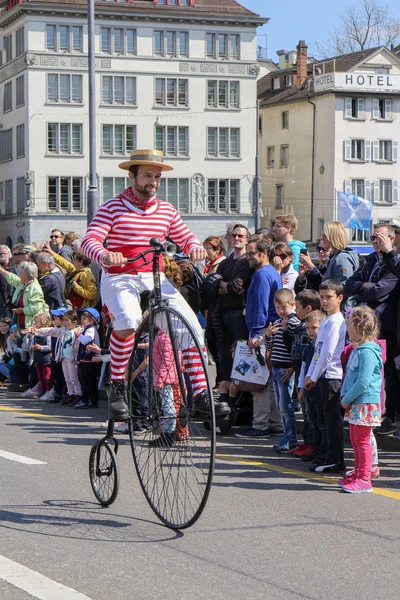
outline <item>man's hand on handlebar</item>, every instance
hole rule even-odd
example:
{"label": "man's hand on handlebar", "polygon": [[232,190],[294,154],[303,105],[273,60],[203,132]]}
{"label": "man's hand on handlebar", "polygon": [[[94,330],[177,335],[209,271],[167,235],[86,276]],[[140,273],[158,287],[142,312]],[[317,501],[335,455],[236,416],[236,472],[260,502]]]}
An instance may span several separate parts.
{"label": "man's hand on handlebar", "polygon": [[193,262],[199,262],[205,259],[207,255],[207,254],[204,248],[200,247],[195,247],[190,253],[189,257],[192,263]]}
{"label": "man's hand on handlebar", "polygon": [[127,260],[123,255],[122,253],[118,252],[110,252],[104,256],[102,261],[104,265],[104,266],[108,267],[115,266],[120,266],[126,264]]}

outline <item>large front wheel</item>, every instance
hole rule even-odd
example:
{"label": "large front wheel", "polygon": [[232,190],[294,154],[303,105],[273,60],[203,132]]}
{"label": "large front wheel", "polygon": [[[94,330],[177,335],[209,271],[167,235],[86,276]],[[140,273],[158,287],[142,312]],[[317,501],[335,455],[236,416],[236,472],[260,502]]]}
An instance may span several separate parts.
{"label": "large front wheel", "polygon": [[[160,307],[153,310],[152,317],[146,317],[136,333],[135,343],[128,369],[128,394],[130,409],[130,437],[134,461],[141,486],[152,509],[164,524],[174,529],[186,528],[195,523],[204,510],[211,487],[215,457],[215,419],[212,401],[212,394],[203,349],[192,330],[190,324],[171,307]],[[210,426],[205,428],[202,422],[206,422]]]}

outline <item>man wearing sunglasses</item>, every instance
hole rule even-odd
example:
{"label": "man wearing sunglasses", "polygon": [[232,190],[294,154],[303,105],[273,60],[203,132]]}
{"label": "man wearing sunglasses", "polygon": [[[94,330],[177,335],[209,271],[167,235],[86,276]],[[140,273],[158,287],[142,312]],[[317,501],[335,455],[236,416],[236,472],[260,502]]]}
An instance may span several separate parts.
{"label": "man wearing sunglasses", "polygon": [[50,236],[50,245],[52,250],[60,255],[67,260],[72,263],[73,261],[73,250],[71,246],[64,244],[65,237],[63,232],[57,229],[52,229]]}
{"label": "man wearing sunglasses", "polygon": [[[231,233],[233,251],[226,260],[222,261],[218,267],[217,273],[223,276],[218,289],[219,299],[211,316],[215,325],[218,349],[221,366],[221,382],[230,382],[232,362],[231,344],[240,339],[247,339],[248,335],[245,318],[245,311],[247,291],[253,271],[249,264],[246,252],[246,247],[249,235],[248,229],[243,224],[236,224]],[[225,390],[223,384],[220,389]]]}
{"label": "man wearing sunglasses", "polygon": [[345,292],[347,296],[352,298],[354,305],[366,304],[374,310],[381,323],[381,338],[386,339],[386,361],[384,366],[386,398],[385,409],[385,415],[381,427],[377,429],[375,433],[388,434],[396,430],[394,424],[396,417],[400,418],[400,397],[398,393],[398,378],[394,358],[399,354],[396,332],[398,317],[398,305],[400,297],[400,283],[399,274],[391,267],[391,258],[398,254],[395,245],[395,232],[393,227],[385,223],[378,223],[373,226],[373,233],[370,238],[375,252],[367,256],[363,265],[355,271],[345,284]]}

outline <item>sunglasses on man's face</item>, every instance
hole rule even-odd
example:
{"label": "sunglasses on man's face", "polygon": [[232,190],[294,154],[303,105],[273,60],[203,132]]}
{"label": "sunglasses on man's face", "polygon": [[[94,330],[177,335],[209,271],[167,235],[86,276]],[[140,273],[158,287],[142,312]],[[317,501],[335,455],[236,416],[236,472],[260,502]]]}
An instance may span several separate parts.
{"label": "sunglasses on man's face", "polygon": [[328,250],[322,247],[318,247],[316,248],[317,252],[324,252],[328,251]]}
{"label": "sunglasses on man's face", "polygon": [[61,237],[62,236],[54,235],[50,235],[50,239],[57,239]]}
{"label": "sunglasses on man's face", "polygon": [[237,234],[233,233],[231,236],[231,237],[236,238],[242,239],[246,237],[245,234]]}

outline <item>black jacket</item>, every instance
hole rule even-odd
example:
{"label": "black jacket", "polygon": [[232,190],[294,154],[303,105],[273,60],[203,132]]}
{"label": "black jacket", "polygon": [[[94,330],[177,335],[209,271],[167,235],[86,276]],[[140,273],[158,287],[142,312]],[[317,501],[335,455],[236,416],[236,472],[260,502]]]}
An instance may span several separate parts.
{"label": "black jacket", "polygon": [[240,309],[244,309],[246,302],[247,293],[250,283],[251,277],[255,270],[250,267],[246,253],[235,260],[232,255],[220,263],[217,270],[217,274],[223,275],[221,280],[228,283],[228,294],[221,295],[220,307],[222,311],[227,311]]}
{"label": "black jacket", "polygon": [[50,310],[56,309],[62,307],[65,302],[64,289],[65,291],[65,276],[58,270],[54,270],[40,277],[39,282],[42,288],[44,296],[44,299]]}
{"label": "black jacket", "polygon": [[345,290],[347,297],[353,297],[355,304],[366,304],[374,310],[381,323],[381,328],[382,332],[392,332],[396,329],[397,315],[397,306],[400,291],[399,278],[392,270],[388,260],[383,257],[382,259],[374,252],[366,257],[364,264],[346,281]]}

